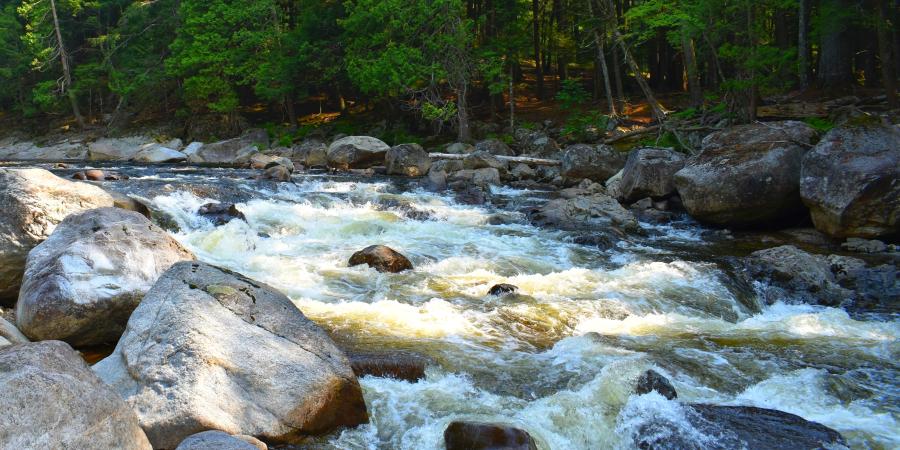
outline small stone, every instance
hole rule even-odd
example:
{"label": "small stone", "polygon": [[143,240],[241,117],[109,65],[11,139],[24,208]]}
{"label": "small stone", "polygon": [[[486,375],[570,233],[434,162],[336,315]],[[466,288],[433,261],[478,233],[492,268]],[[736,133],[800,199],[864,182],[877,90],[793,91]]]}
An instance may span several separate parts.
{"label": "small stone", "polygon": [[238,210],[234,204],[222,203],[209,203],[204,205],[199,209],[197,214],[206,218],[213,222],[213,224],[217,226],[224,225],[234,219],[246,220],[246,218],[242,212]]}
{"label": "small stone", "polygon": [[664,397],[670,400],[677,398],[677,393],[674,387],[666,377],[651,369],[644,372],[639,378],[635,390],[635,394],[642,395],[654,391],[655,391]]}
{"label": "small stone", "polygon": [[493,286],[489,289],[488,294],[492,296],[502,296],[508,294],[516,293],[519,289],[517,286],[510,284],[501,283],[503,284],[497,284]]}

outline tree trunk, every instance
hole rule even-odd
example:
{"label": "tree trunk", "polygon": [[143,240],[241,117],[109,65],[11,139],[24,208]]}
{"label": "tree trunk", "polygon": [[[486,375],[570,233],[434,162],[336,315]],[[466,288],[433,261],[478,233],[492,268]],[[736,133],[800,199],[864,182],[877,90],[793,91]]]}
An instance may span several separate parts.
{"label": "tree trunk", "polygon": [[[605,94],[608,102],[609,114],[614,117],[618,115],[611,87],[603,43],[603,39],[596,27],[593,30],[594,37],[597,53],[596,59],[599,64],[601,71],[604,84]],[[588,4],[589,14],[594,18],[593,0],[588,0]]]}
{"label": "tree trunk", "polygon": [[799,0],[799,6],[798,54],[800,88],[806,90],[809,86],[809,70],[810,66],[809,61],[809,43],[808,34],[809,30],[810,0]]}
{"label": "tree trunk", "polygon": [[[623,53],[626,62],[634,74],[635,79],[642,91],[651,109],[653,118],[661,123],[665,120],[666,115],[662,107],[655,97],[635,60],[632,56],[624,39],[617,27],[613,27],[612,30],[614,38],[619,45]],[[610,10],[613,12],[615,7],[611,0],[607,0]]]}
{"label": "tree trunk", "polygon": [[897,50],[893,48],[893,41],[890,30],[889,12],[886,3],[893,0],[876,0],[876,7],[878,16],[877,27],[877,36],[882,75],[882,82],[886,92],[886,96],[888,103],[891,108],[898,108],[897,88],[894,58]]}
{"label": "tree trunk", "polygon": [[467,102],[467,95],[468,85],[464,83],[457,93],[457,100],[458,118],[459,122],[458,127],[458,142],[469,142],[472,140]]}
{"label": "tree trunk", "polygon": [[[826,87],[840,87],[848,85],[852,82],[852,53],[847,31],[847,25],[843,23],[835,23],[833,27],[822,34],[820,50],[819,71],[819,81]],[[838,10],[846,9],[850,7],[845,0],[822,0],[823,7],[827,5]]]}
{"label": "tree trunk", "polygon": [[538,100],[542,100],[544,96],[543,63],[541,49],[541,36],[540,13],[540,0],[532,0],[533,26],[533,41],[534,53],[537,96]]}
{"label": "tree trunk", "polygon": [[[748,112],[747,113],[748,121],[752,122],[756,120],[756,116],[758,92],[758,88],[755,69],[751,68],[749,74],[751,85],[749,92]],[[747,22],[748,42],[750,49],[750,57],[753,61],[756,56],[756,38],[754,30],[755,20],[755,6],[752,2],[747,5]]]}
{"label": "tree trunk", "polygon": [[685,71],[687,78],[688,89],[691,97],[691,106],[696,107],[702,106],[703,101],[703,96],[696,60],[696,55],[693,40],[688,36],[687,31],[683,30],[681,35],[682,39],[682,43]]}
{"label": "tree trunk", "polygon": [[71,73],[68,62],[68,57],[64,45],[59,24],[55,0],[50,0],[51,11],[52,15],[55,33],[59,49],[59,55],[63,71],[64,78],[62,89],[66,92],[72,107],[73,113],[80,128],[85,128],[85,123],[79,109],[75,92],[70,88],[72,83]]}
{"label": "tree trunk", "polygon": [[509,98],[510,120],[510,132],[514,134],[515,126],[515,107],[516,99],[515,101],[514,80],[514,68],[515,66],[511,64],[510,67],[509,90]]}
{"label": "tree trunk", "polygon": [[619,51],[617,46],[613,45],[612,50],[613,67],[612,68],[616,91],[616,101],[618,109],[623,109],[625,105],[625,96],[620,59]]}

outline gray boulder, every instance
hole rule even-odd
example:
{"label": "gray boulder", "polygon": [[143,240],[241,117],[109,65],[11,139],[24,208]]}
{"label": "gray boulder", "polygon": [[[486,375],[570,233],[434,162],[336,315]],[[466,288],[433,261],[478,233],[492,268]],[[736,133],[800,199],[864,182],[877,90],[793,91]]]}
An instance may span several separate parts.
{"label": "gray boulder", "polygon": [[483,151],[477,150],[476,151],[467,155],[463,160],[462,164],[464,169],[474,170],[488,168],[492,168],[497,170],[502,174],[506,174],[508,167],[507,163],[496,158],[495,155]]}
{"label": "gray boulder", "polygon": [[626,203],[631,203],[646,197],[657,198],[662,198],[675,194],[674,174],[683,168],[685,163],[685,156],[671,149],[659,148],[642,148],[632,151],[629,155],[625,165],[619,187],[621,200]]}
{"label": "gray boulder", "polygon": [[182,441],[175,450],[267,450],[267,445],[252,436],[240,435],[233,435],[217,430],[211,430],[198,433],[190,436]]}
{"label": "gray boulder", "polygon": [[105,138],[97,140],[89,145],[87,155],[89,160],[94,161],[105,161],[109,160],[124,161],[131,160],[141,149],[145,144],[153,142],[153,139],[145,136],[131,136],[133,137],[115,138]]}
{"label": "gray boulder", "polygon": [[306,139],[293,149],[293,155],[292,159],[308,167],[323,167],[327,165],[327,154],[328,146],[323,142],[317,139]]}
{"label": "gray boulder", "polygon": [[571,182],[577,182],[583,179],[588,179],[596,182],[603,183],[624,168],[627,156],[607,145],[598,145],[594,146],[583,144],[576,144],[567,147],[562,157],[561,174],[563,178]]}
{"label": "gray boulder", "polygon": [[809,209],[816,228],[833,237],[892,238],[900,237],[900,160],[900,129],[880,123],[879,119],[865,118],[852,120],[846,125],[833,129],[803,158],[800,191],[803,201]]}
{"label": "gray boulder", "polygon": [[377,138],[366,136],[349,136],[335,141],[328,147],[327,156],[327,163],[329,167],[342,170],[357,169],[365,169],[384,164],[386,154],[390,147],[385,143]]}
{"label": "gray boulder", "polygon": [[244,165],[248,163],[252,155],[256,153],[261,149],[268,148],[268,133],[264,130],[254,129],[245,133],[240,137],[203,145],[198,149],[189,155],[189,161],[195,163],[211,163],[237,165]]}
{"label": "gray boulder", "polygon": [[474,150],[474,146],[465,143],[458,142],[450,144],[443,150],[447,153],[456,154],[466,154],[470,153]]}
{"label": "gray boulder", "polygon": [[250,161],[250,167],[253,169],[265,169],[275,165],[279,165],[285,167],[289,173],[293,173],[294,169],[294,165],[291,159],[282,156],[258,153],[251,156]]}
{"label": "gray boulder", "polygon": [[114,205],[114,198],[99,187],[84,183],[74,182],[62,179],[43,169],[24,169],[0,168],[0,213],[0,303],[8,303],[16,299],[28,252],[52,233],[58,223],[70,214],[89,209]]}
{"label": "gray boulder", "polygon": [[893,264],[870,267],[863,260],[839,255],[818,255],[805,252],[793,246],[788,245],[758,251],[751,254],[746,261],[745,273],[749,281],[756,282],[760,296],[767,303],[781,301],[792,303],[796,302],[867,309],[895,309],[900,299],[900,273]]}
{"label": "gray boulder", "polygon": [[425,176],[431,167],[432,161],[427,152],[419,144],[401,144],[388,150],[385,157],[385,165],[388,174],[415,177]]}
{"label": "gray boulder", "polygon": [[[480,151],[499,156],[514,156],[515,152],[505,143],[497,139],[486,139],[475,144],[474,151]],[[472,153],[470,151],[466,153]]]}
{"label": "gray boulder", "polygon": [[99,208],[70,215],[59,224],[51,235],[29,252],[16,310],[18,328],[33,340],[62,340],[76,346],[100,345],[118,340],[130,315],[159,276],[176,262],[194,259],[193,254],[141,214],[116,208]]}
{"label": "gray boulder", "polygon": [[181,152],[158,144],[152,144],[143,147],[132,157],[132,161],[143,163],[156,163],[179,162],[187,161],[188,156]]}
{"label": "gray boulder", "polygon": [[108,384],[118,391],[138,414],[141,425],[155,448],[174,448],[187,436],[213,428],[232,434],[252,435],[271,442],[296,443],[306,436],[326,433],[343,426],[354,426],[368,420],[360,386],[346,357],[323,330],[304,316],[287,297],[266,285],[220,268],[197,262],[180,262],[172,266],[145,296],[130,318],[125,332],[111,355],[94,366],[94,371]]}
{"label": "gray boulder", "polygon": [[551,200],[537,210],[532,216],[532,220],[539,225],[546,225],[567,230],[587,230],[604,229],[611,227],[623,230],[634,231],[638,230],[638,222],[632,213],[621,206],[617,200],[605,194],[597,192],[590,195],[583,195],[568,199],[564,198]]}
{"label": "gray boulder", "polygon": [[799,191],[801,160],[818,135],[814,129],[802,122],[788,121],[742,125],[711,134],[703,140],[702,153],[687,160],[684,168],[675,174],[675,185],[689,214],[700,221],[719,226],[755,227],[806,215]]}
{"label": "gray boulder", "polygon": [[537,131],[531,132],[517,133],[517,140],[523,155],[540,158],[555,158],[559,156],[560,148],[556,141],[543,132]]}
{"label": "gray boulder", "polygon": [[466,169],[454,172],[449,177],[449,183],[456,184],[473,185],[483,189],[489,189],[491,185],[496,186],[501,185],[501,173],[495,168],[489,167],[477,169]]}
{"label": "gray boulder", "polygon": [[7,449],[151,449],[150,443],[139,425],[136,414],[113,389],[103,383],[91,370],[80,356],[65,343],[56,340],[16,345],[0,349],[0,396],[3,400],[3,406],[0,410],[0,445]]}

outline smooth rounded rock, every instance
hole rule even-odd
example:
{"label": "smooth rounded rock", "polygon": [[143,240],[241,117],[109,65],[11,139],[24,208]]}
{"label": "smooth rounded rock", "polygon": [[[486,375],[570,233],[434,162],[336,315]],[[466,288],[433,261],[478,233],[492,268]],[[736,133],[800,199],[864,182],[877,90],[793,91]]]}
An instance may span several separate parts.
{"label": "smooth rounded rock", "polygon": [[155,448],[173,448],[188,436],[211,428],[233,434],[247,434],[272,443],[297,443],[307,436],[328,433],[338,428],[366,423],[368,418],[360,386],[347,358],[324,331],[303,315],[287,297],[270,287],[232,272],[199,262],[180,262],[169,269],[146,295],[129,320],[127,328],[112,354],[94,366],[94,371],[125,398],[126,402],[137,412],[141,424]]}
{"label": "smooth rounded rock", "polygon": [[431,166],[432,162],[427,152],[419,144],[401,144],[388,150],[385,157],[385,164],[388,175],[399,175],[411,177],[419,177],[427,174]]}
{"label": "smooth rounded rock", "polygon": [[217,430],[210,430],[191,435],[182,441],[175,450],[268,450],[268,445],[251,436],[241,435],[233,435]]}
{"label": "smooth rounded rock", "polygon": [[176,262],[195,259],[193,254],[141,214],[117,208],[99,208],[70,215],[58,225],[49,238],[31,250],[28,256],[16,310],[17,324],[22,332],[34,340],[62,340],[77,346],[97,345],[116,342],[121,334],[129,317],[144,295],[164,272]]}
{"label": "smooth rounded rock", "polygon": [[449,424],[444,433],[444,439],[447,450],[537,450],[536,444],[528,432],[517,428],[503,425],[486,423],[456,421]]}
{"label": "smooth rounded rock", "polygon": [[351,257],[348,263],[350,267],[365,264],[375,269],[380,272],[396,273],[413,269],[412,263],[403,255],[387,246],[379,245],[373,245],[355,253]]}
{"label": "smooth rounded rock", "polygon": [[340,170],[359,169],[365,169],[384,164],[386,154],[390,147],[385,143],[377,138],[366,136],[349,136],[332,142],[327,151],[327,162],[329,167]]}

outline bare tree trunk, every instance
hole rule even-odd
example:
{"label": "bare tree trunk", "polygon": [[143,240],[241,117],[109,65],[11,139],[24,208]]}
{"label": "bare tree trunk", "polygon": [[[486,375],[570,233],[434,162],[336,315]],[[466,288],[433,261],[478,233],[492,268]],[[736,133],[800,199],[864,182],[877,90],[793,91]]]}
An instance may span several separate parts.
{"label": "bare tree trunk", "polygon": [[[604,49],[603,38],[597,28],[598,27],[594,27],[593,31],[597,54],[596,57],[601,69],[604,83],[605,94],[608,102],[609,114],[614,117],[618,115],[611,87]],[[587,0],[590,17],[595,17],[594,15],[593,0]]]}
{"label": "bare tree trunk", "polygon": [[799,7],[798,55],[799,71],[800,87],[805,90],[809,87],[809,45],[808,32],[809,32],[810,0],[799,0]]}
{"label": "bare tree trunk", "polygon": [[687,77],[688,90],[690,94],[692,106],[697,107],[701,106],[703,102],[703,96],[696,60],[696,55],[693,41],[688,35],[686,31],[682,31],[682,42],[685,70]]}
{"label": "bare tree trunk", "polygon": [[467,102],[467,95],[468,85],[464,83],[457,92],[457,111],[459,123],[458,124],[458,142],[469,142],[472,140]]}
{"label": "bare tree trunk", "polygon": [[64,79],[62,89],[66,92],[72,107],[73,113],[80,128],[85,128],[85,123],[78,107],[77,100],[74,92],[70,87],[72,83],[71,72],[68,63],[68,56],[65,49],[60,29],[55,0],[50,0],[51,9],[55,33],[57,40]]}
{"label": "bare tree trunk", "polygon": [[[750,72],[751,86],[749,95],[750,97],[748,107],[748,120],[751,122],[756,120],[757,108],[758,88],[756,78],[756,73],[755,69],[751,69]],[[751,54],[751,59],[755,59],[756,49],[756,39],[754,31],[754,27],[755,15],[754,6],[752,3],[747,6],[747,22],[748,38]]]}
{"label": "bare tree trunk", "polygon": [[514,67],[511,63],[510,67],[509,90],[509,97],[510,119],[510,130],[513,134],[515,130],[515,107],[516,99],[515,101],[514,82]]}
{"label": "bare tree trunk", "polygon": [[622,68],[621,68],[619,51],[617,46],[613,45],[612,47],[613,77],[615,83],[616,95],[616,102],[619,109],[623,109],[625,105],[625,98],[624,87],[622,77]]}
{"label": "bare tree trunk", "polygon": [[882,81],[886,92],[886,96],[888,103],[891,108],[896,108],[898,104],[896,78],[895,67],[893,58],[896,50],[892,48],[893,40],[890,32],[887,6],[884,0],[877,0],[876,5],[878,17],[877,28],[877,36],[882,75]]}
{"label": "bare tree trunk", "polygon": [[[626,43],[617,26],[612,27],[613,36],[621,48],[626,62],[634,74],[635,79],[642,91],[651,109],[653,118],[661,123],[666,119],[666,115],[661,105],[657,100],[654,95],[642,73],[636,61],[631,54]],[[606,0],[610,11],[615,11],[615,6],[611,0]]]}
{"label": "bare tree trunk", "polygon": [[541,36],[540,13],[540,0],[532,0],[533,24],[533,36],[534,56],[536,71],[536,82],[537,96],[539,100],[543,100],[544,96],[543,63],[541,49]]}

